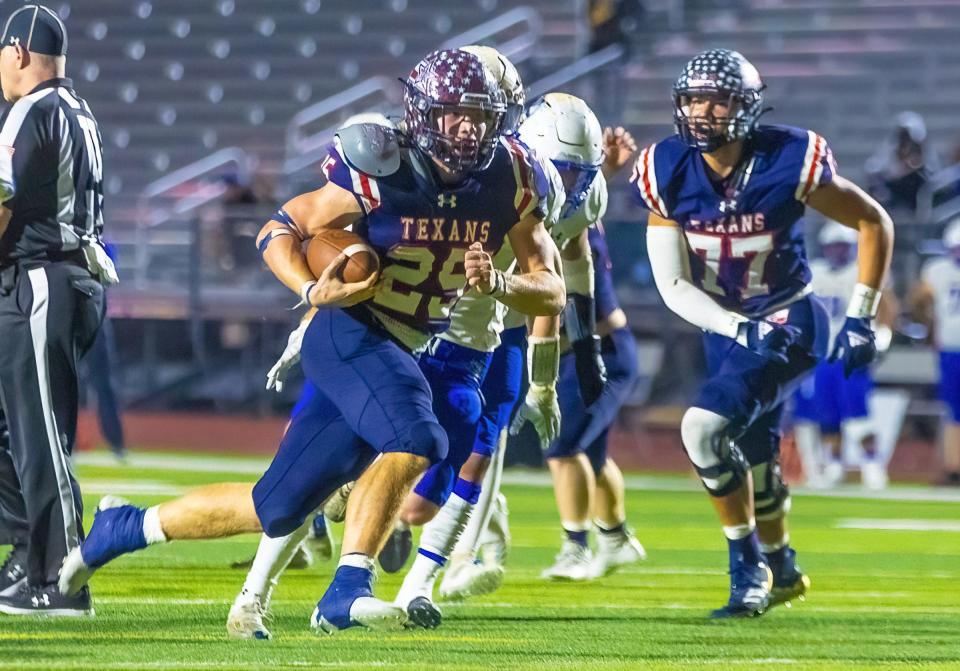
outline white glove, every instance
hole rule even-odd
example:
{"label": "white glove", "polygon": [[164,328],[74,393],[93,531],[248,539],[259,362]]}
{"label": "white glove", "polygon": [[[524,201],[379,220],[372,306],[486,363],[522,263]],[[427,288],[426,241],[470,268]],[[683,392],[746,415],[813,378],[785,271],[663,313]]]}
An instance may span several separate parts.
{"label": "white glove", "polygon": [[532,383],[529,387],[523,403],[510,426],[510,435],[517,435],[525,423],[529,420],[533,425],[540,438],[541,449],[546,450],[560,432],[561,416],[555,385],[543,385]]}
{"label": "white glove", "polygon": [[96,242],[92,242],[81,249],[84,254],[88,269],[104,286],[110,286],[119,283],[119,279],[113,262],[102,246]]}
{"label": "white glove", "polygon": [[274,389],[278,393],[282,391],[283,385],[289,370],[299,362],[303,337],[310,320],[305,320],[294,330],[290,333],[286,347],[278,360],[268,372],[266,390]]}

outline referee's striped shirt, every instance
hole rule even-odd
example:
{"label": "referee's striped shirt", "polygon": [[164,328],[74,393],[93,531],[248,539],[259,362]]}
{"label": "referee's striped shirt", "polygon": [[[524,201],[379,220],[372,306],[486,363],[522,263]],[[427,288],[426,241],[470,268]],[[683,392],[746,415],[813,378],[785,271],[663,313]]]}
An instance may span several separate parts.
{"label": "referee's striped shirt", "polygon": [[39,257],[49,252],[72,251],[100,239],[103,225],[103,165],[101,137],[97,123],[87,103],[75,93],[69,78],[54,78],[42,83],[7,109],[0,120],[0,202],[12,212],[12,218],[0,241],[0,264],[13,260]]}

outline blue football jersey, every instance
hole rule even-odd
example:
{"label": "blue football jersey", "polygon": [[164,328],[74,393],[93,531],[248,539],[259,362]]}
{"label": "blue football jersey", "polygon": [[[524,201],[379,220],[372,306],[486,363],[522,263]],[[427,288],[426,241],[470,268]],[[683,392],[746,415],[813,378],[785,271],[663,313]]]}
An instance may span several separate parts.
{"label": "blue football jersey", "polygon": [[419,350],[432,335],[447,329],[451,310],[466,288],[464,256],[471,244],[478,242],[491,254],[497,253],[512,225],[531,214],[543,216],[548,188],[543,169],[525,146],[510,137],[501,139],[490,166],[453,187],[444,186],[437,180],[427,157],[400,136],[401,164],[393,174],[378,176],[364,173],[348,161],[338,138],[334,141],[322,166],[328,180],[353,193],[364,214],[352,229],[374,247],[380,257],[381,273],[374,296],[363,304],[386,329],[412,350]]}
{"label": "blue football jersey", "polygon": [[631,191],[639,205],[679,224],[685,233],[694,283],[726,308],[750,316],[760,316],[785,303],[805,289],[811,280],[804,242],[805,200],[816,188],[831,181],[837,170],[832,153],[824,138],[814,132],[786,126],[759,125],[745,145],[744,163],[729,188],[712,181],[700,152],[690,147],[675,135],[642,150],[631,177]]}

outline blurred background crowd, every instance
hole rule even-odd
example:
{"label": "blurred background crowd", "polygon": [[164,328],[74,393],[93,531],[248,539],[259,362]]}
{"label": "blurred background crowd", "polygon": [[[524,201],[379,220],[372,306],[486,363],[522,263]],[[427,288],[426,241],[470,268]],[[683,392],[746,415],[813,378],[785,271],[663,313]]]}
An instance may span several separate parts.
{"label": "blurred background crowd", "polygon": [[[829,140],[842,173],[868,189],[892,213],[898,229],[890,294],[899,298],[890,320],[892,344],[874,372],[878,410],[894,478],[949,481],[960,466],[944,460],[940,439],[945,414],[939,399],[935,308],[921,280],[924,264],[944,254],[943,231],[960,212],[960,39],[960,0],[476,0],[455,3],[439,0],[100,0],[50,5],[71,22],[71,76],[100,119],[108,168],[106,230],[123,282],[108,296],[112,326],[96,350],[88,398],[102,420],[87,416],[81,434],[88,446],[106,442],[119,454],[129,445],[269,452],[298,389],[291,383],[281,396],[264,390],[264,377],[298,315],[289,309],[296,301],[260,264],[253,238],[277,202],[320,185],[323,148],[344,118],[362,111],[399,112],[402,77],[419,58],[436,48],[482,42],[498,48],[516,63],[532,97],[557,89],[585,98],[605,125],[624,125],[642,145],[672,133],[671,85],[690,55],[714,45],[739,50],[758,66],[768,86],[766,98],[774,107],[764,120],[815,129]],[[654,288],[644,248],[644,214],[630,203],[625,174],[611,184],[611,205],[605,220],[619,293],[638,340],[644,380],[620,420],[612,451],[623,466],[643,469],[684,468],[686,463],[676,430],[681,412],[704,372],[698,332],[667,311]],[[817,234],[825,222],[809,218],[810,256],[820,256]],[[512,457],[536,462],[539,454],[519,444]],[[185,413],[174,432],[169,413]]]}

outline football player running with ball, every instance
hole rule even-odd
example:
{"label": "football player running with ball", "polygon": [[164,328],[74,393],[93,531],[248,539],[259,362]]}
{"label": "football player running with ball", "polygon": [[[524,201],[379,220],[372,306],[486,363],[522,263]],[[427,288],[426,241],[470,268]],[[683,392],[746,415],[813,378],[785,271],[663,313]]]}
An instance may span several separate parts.
{"label": "football player running with ball", "polygon": [[[778,460],[782,402],[823,356],[842,361],[847,375],[870,364],[877,355],[873,323],[892,253],[893,224],[885,210],[857,186],[838,175],[829,145],[813,131],[778,125],[761,125],[764,85],[756,68],[736,51],[717,49],[700,53],[687,64],[673,88],[675,134],[641,151],[630,182],[640,205],[649,210],[647,241],[655,282],[668,308],[704,331],[709,377],[681,421],[682,442],[718,514],[729,548],[730,595],[727,605],[712,612],[714,617],[754,616],[771,606],[802,596],[810,582],[798,567],[785,522],[790,498],[781,478]],[[849,301],[846,319],[831,348],[827,313],[810,289],[811,275],[805,252],[803,215],[807,206],[858,232],[859,258],[858,282]]]}
{"label": "football player running with ball", "polygon": [[[308,524],[307,517],[344,483],[359,477],[348,503],[339,567],[310,620],[312,627],[327,632],[354,626],[397,627],[406,621],[405,609],[372,596],[373,562],[410,487],[430,465],[445,458],[449,442],[433,411],[431,391],[416,359],[433,334],[446,329],[452,307],[466,290],[490,294],[504,304],[528,315],[557,315],[566,301],[558,253],[542,223],[547,184],[523,150],[502,141],[506,105],[501,90],[476,56],[457,49],[434,52],[418,63],[405,81],[406,130],[399,133],[375,124],[363,124],[340,131],[323,166],[329,182],[321,188],[288,201],[262,229],[257,241],[263,258],[275,275],[307,304],[319,308],[304,333],[301,365],[315,393],[291,422],[271,465],[252,490],[247,484],[212,485],[148,510],[128,505],[100,509],[85,543],[65,560],[60,583],[63,593],[75,593],[98,567],[122,554],[170,539],[211,538],[264,530],[268,546]],[[300,243],[327,230],[351,226],[380,256],[380,278],[352,284],[340,283],[336,273],[349,257],[343,253],[316,279],[309,270]],[[508,238],[522,271],[510,276],[494,268],[491,256]]]}

